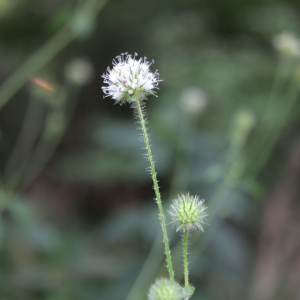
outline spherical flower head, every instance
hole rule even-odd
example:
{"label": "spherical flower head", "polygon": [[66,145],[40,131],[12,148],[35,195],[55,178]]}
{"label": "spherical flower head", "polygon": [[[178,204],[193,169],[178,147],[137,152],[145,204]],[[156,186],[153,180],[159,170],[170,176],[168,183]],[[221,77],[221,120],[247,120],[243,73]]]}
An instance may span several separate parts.
{"label": "spherical flower head", "polygon": [[156,96],[155,89],[158,89],[158,83],[160,82],[158,70],[153,73],[150,70],[150,65],[154,63],[154,59],[150,64],[147,60],[147,56],[138,60],[136,59],[137,53],[133,56],[127,53],[123,53],[113,60],[113,68],[108,67],[106,73],[101,76],[104,78],[104,83],[108,84],[108,86],[102,87],[105,97],[111,97],[118,103],[122,105],[127,102],[132,102],[136,100],[144,99],[149,94]]}
{"label": "spherical flower head", "polygon": [[184,231],[189,230],[199,229],[203,232],[204,230],[202,224],[206,224],[206,219],[205,218],[207,215],[205,211],[208,208],[203,204],[204,200],[199,200],[199,196],[190,196],[188,192],[188,194],[179,196],[178,199],[174,199],[169,212],[171,216],[172,221],[171,223],[176,227],[176,231],[180,231],[180,230]]}
{"label": "spherical flower head", "polygon": [[181,300],[183,299],[185,295],[182,288],[179,284],[175,282],[171,282],[170,280],[163,278],[161,278],[156,281],[150,288],[148,295],[148,299],[151,300]]}

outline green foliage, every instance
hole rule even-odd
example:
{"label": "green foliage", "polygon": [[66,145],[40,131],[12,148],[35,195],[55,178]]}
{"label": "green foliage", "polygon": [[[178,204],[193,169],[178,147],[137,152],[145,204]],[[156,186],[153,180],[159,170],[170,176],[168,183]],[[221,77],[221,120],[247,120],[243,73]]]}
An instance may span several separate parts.
{"label": "green foliage", "polygon": [[[290,142],[299,132],[299,106],[296,102],[299,82],[298,60],[291,58],[280,59],[272,44],[272,37],[283,31],[289,31],[300,37],[299,6],[295,1],[190,1],[170,0],[164,1],[110,0],[96,16],[101,1],[45,0],[8,1],[0,0],[0,71],[1,83],[11,77],[10,85],[0,86],[0,132],[1,200],[0,243],[0,299],[45,300],[114,299],[141,300],[146,294],[149,286],[157,275],[168,276],[158,265],[164,264],[162,238],[158,237],[157,248],[151,248],[159,229],[157,213],[154,206],[151,179],[145,173],[148,163],[143,156],[142,143],[137,136],[130,108],[114,106],[112,99],[102,99],[102,75],[115,55],[126,51],[139,53],[155,60],[152,70],[159,69],[160,77],[165,79],[158,92],[159,98],[150,97],[146,103],[154,158],[165,206],[169,199],[188,190],[207,200],[209,224],[202,240],[192,234],[190,251],[190,280],[197,287],[191,299],[223,300],[228,298],[245,299],[253,281],[252,267],[256,260],[256,247],[263,222],[261,218],[267,191],[271,190],[285,165]],[[64,73],[68,61],[78,56],[89,57],[96,72],[93,81],[83,88],[69,82]],[[207,103],[201,114],[192,116],[182,108],[181,92],[190,87],[202,88],[207,96]],[[170,241],[175,271],[182,269],[181,248],[176,246],[177,239],[171,236]],[[48,81],[56,87],[54,93],[32,86],[32,75]],[[282,288],[282,299],[289,299],[293,289],[287,276],[278,283]],[[140,272],[149,252],[150,256],[146,270]],[[33,107],[33,116],[27,114],[27,105]],[[271,93],[274,76],[278,83]],[[178,272],[176,280],[182,282]],[[25,67],[17,68],[25,62]]]}

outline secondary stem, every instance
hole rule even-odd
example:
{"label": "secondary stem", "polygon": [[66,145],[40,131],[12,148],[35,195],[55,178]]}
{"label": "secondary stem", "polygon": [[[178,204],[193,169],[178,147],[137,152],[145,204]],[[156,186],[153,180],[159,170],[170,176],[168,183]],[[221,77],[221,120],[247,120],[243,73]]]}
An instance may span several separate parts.
{"label": "secondary stem", "polygon": [[189,283],[188,276],[188,267],[187,252],[188,230],[186,230],[184,231],[183,244],[183,253],[184,269],[185,285],[185,287],[187,287]]}
{"label": "secondary stem", "polygon": [[134,99],[140,122],[144,140],[149,161],[150,165],[151,174],[154,186],[154,189],[159,212],[159,216],[163,235],[163,238],[168,269],[170,279],[173,283],[174,279],[174,276],[172,263],[169,244],[168,238],[165,221],[160,193],[153,159],[150,146],[149,139],[146,126],[146,122],[143,113],[141,105],[139,99]]}

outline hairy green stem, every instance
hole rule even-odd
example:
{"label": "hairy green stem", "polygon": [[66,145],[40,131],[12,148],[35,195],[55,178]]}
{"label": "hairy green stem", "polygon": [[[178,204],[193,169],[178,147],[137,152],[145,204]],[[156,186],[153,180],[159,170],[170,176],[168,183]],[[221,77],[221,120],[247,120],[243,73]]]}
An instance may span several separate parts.
{"label": "hairy green stem", "polygon": [[188,238],[188,230],[186,230],[184,231],[183,242],[183,253],[184,269],[185,287],[187,287],[189,283],[188,274],[188,263],[187,256]]}
{"label": "hairy green stem", "polygon": [[[193,151],[187,151],[185,156],[182,155],[183,151],[182,146],[185,142],[186,137],[190,137],[195,124],[198,119],[190,115],[184,110],[181,116],[182,116],[179,122],[178,132],[179,132],[175,147],[174,164],[173,175],[171,181],[168,199],[164,206],[169,205],[173,196],[174,196],[179,192],[186,190],[188,183],[188,176],[191,165],[192,152],[196,149],[193,142]],[[150,281],[160,268],[163,255],[161,247],[161,232],[159,232],[137,277],[132,287],[125,300],[137,300],[141,298],[150,283]],[[176,235],[174,230],[169,233],[169,239],[172,240],[172,236]],[[182,174],[185,174],[183,181],[182,179]]]}
{"label": "hairy green stem", "polygon": [[166,228],[165,217],[163,211],[162,203],[157,179],[156,174],[154,163],[151,151],[146,125],[146,120],[145,120],[141,105],[140,100],[135,98],[134,100],[135,106],[137,110],[142,131],[144,140],[149,161],[150,165],[151,174],[154,186],[154,189],[159,212],[159,216],[162,230],[164,244],[168,270],[170,279],[173,283],[174,279],[174,275],[170,251],[169,242]]}

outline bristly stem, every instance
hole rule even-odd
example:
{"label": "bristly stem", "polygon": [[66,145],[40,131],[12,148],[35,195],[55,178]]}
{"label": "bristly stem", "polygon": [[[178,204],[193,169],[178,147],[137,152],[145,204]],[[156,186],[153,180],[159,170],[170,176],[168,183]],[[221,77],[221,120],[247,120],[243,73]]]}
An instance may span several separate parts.
{"label": "bristly stem", "polygon": [[151,174],[154,186],[154,191],[155,191],[157,206],[158,204],[159,215],[163,236],[163,242],[164,242],[167,264],[170,280],[174,283],[174,276],[172,263],[170,251],[169,242],[166,228],[165,217],[163,211],[162,203],[160,193],[153,159],[150,146],[149,139],[146,126],[146,122],[141,105],[140,100],[136,98],[133,98],[135,106],[137,110],[142,131],[144,140],[149,161],[150,165]]}
{"label": "bristly stem", "polygon": [[188,231],[189,230],[185,229],[183,239],[183,252],[184,270],[185,286],[186,288],[189,284],[188,273],[188,263],[187,256],[188,238]]}

